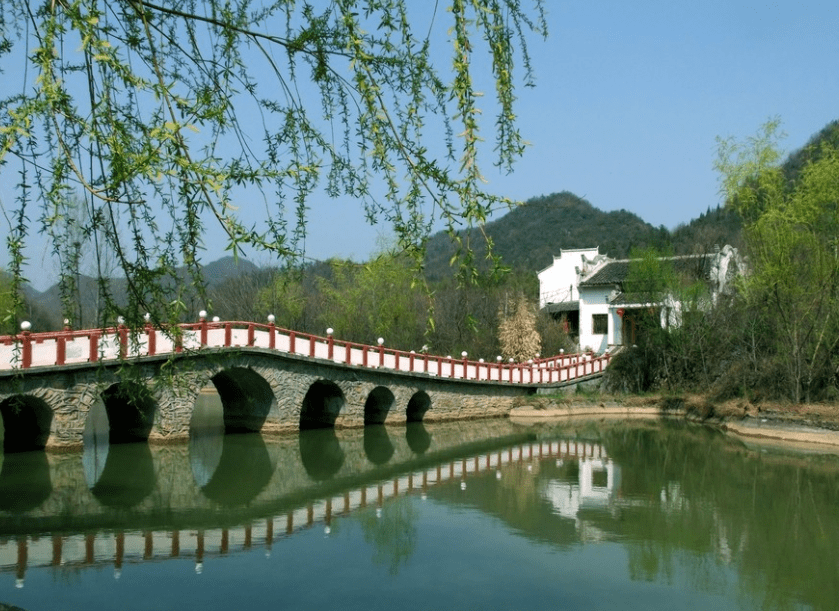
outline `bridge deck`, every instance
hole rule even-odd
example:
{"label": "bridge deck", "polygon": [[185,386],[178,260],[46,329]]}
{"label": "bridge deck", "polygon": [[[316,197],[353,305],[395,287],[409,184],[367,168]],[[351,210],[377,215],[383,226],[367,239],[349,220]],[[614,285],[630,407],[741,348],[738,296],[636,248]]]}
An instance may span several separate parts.
{"label": "bridge deck", "polygon": [[123,326],[115,328],[39,333],[23,332],[15,336],[0,337],[0,375],[32,368],[60,368],[68,365],[89,364],[150,356],[196,352],[206,348],[222,349],[226,348],[257,347],[293,355],[367,368],[417,373],[436,377],[467,381],[486,381],[534,385],[555,385],[603,372],[609,362],[610,354],[597,356],[591,353],[560,355],[532,360],[525,363],[503,362],[500,357],[491,362],[470,360],[464,352],[460,358],[430,355],[422,352],[396,350],[382,345],[367,345],[336,340],[331,334],[323,337],[278,328],[272,323],[264,324],[249,322],[209,322],[203,319],[199,322],[161,330],[150,325],[136,331]]}

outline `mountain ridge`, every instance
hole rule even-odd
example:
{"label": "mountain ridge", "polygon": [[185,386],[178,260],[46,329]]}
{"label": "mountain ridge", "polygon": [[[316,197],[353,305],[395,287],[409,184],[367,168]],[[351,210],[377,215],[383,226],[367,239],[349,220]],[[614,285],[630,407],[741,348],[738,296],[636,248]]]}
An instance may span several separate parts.
{"label": "mountain ridge", "polygon": [[[731,243],[739,245],[740,222],[736,215],[723,208],[710,209],[699,217],[671,231],[663,226],[655,227],[636,214],[626,210],[602,211],[586,200],[567,191],[532,198],[485,225],[484,231],[492,240],[494,253],[501,257],[502,263],[515,271],[536,272],[549,266],[562,249],[599,247],[600,252],[615,258],[626,258],[634,249],[653,247],[663,251],[672,251],[680,254],[693,251],[696,247],[711,249],[714,244]],[[426,274],[430,281],[439,281],[451,274],[449,263],[457,250],[447,234],[441,232],[429,238],[426,261]],[[459,237],[473,245],[476,260],[486,257],[486,249],[483,237],[477,228],[458,232]]]}

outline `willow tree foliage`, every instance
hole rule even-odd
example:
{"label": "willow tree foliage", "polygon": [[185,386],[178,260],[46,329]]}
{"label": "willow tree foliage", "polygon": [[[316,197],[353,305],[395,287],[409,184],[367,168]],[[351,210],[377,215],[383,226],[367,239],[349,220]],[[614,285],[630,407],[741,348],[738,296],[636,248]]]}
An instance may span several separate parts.
{"label": "willow tree foliage", "polygon": [[0,318],[0,334],[11,334],[15,333],[16,329],[14,325],[14,315],[16,312],[16,304],[13,293],[13,285],[12,278],[0,270],[0,310],[3,314]]}
{"label": "willow tree foliage", "polygon": [[414,348],[418,350],[422,344],[418,342],[426,328],[428,301],[422,291],[415,285],[408,258],[393,253],[381,252],[364,264],[357,265],[350,262],[335,260],[330,261],[331,279],[321,279],[319,286],[325,323],[322,328],[332,327],[340,337],[371,344],[380,336],[391,346],[405,349]]}
{"label": "willow tree foliage", "polygon": [[[220,228],[227,249],[236,252],[246,246],[290,257],[304,252],[309,198],[321,193],[357,201],[371,223],[389,222],[402,248],[420,260],[422,247],[436,218],[451,228],[482,223],[491,209],[510,202],[484,192],[481,165],[485,156],[507,170],[526,146],[515,126],[516,86],[531,83],[526,37],[546,32],[541,0],[526,10],[518,0],[455,0],[448,4],[402,0],[343,0],[300,2],[293,0],[174,0],[157,3],[140,0],[4,0],[0,6],[0,68],[4,84],[0,99],[0,172],[5,183],[15,182],[15,200],[2,203],[9,226],[7,244],[16,284],[23,282],[25,244],[38,232],[49,235],[55,256],[71,264],[61,268],[64,293],[74,293],[80,246],[115,265],[110,270],[96,270],[111,322],[119,311],[133,321],[146,311],[176,319],[184,306],[176,291],[201,284],[199,255]],[[111,271],[127,278],[124,300],[115,299]],[[179,265],[190,270],[187,280],[175,273]],[[481,116],[485,109],[492,124],[487,130]],[[72,208],[80,200],[84,211]]]}

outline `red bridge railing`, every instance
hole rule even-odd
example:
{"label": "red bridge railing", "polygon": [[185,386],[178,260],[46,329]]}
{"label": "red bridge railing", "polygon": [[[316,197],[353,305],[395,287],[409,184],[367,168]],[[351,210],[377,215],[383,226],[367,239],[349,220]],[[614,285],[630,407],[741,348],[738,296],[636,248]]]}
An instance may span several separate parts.
{"label": "red bridge railing", "polygon": [[596,355],[592,353],[564,354],[522,362],[503,361],[499,356],[494,361],[470,360],[465,352],[458,357],[431,355],[423,351],[405,351],[385,347],[381,337],[375,345],[336,340],[330,328],[324,337],[276,327],[271,316],[267,324],[238,321],[209,321],[203,318],[198,322],[160,328],[149,324],[135,330],[121,324],[110,328],[32,333],[25,323],[20,334],[0,337],[0,371],[107,361],[213,349],[252,347],[316,359],[322,359],[345,365],[423,374],[442,378],[522,384],[553,384],[603,372],[610,361],[610,354]]}

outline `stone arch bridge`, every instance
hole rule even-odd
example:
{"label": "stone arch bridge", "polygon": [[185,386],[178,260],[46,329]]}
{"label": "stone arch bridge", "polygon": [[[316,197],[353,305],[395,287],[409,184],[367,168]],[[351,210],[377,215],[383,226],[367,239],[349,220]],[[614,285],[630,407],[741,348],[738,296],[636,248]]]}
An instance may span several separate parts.
{"label": "stone arch bridge", "polygon": [[107,414],[110,443],[188,438],[197,399],[202,390],[213,386],[221,398],[225,432],[284,432],[304,428],[345,427],[500,416],[507,415],[514,399],[601,375],[610,357],[587,354],[564,355],[522,363],[470,361],[465,353],[459,358],[435,356],[385,348],[381,339],[375,346],[336,341],[329,329],[326,338],[280,329],[273,325],[243,322],[209,322],[204,319],[162,331],[149,325],[136,331],[126,327],[36,334],[25,328],[19,335],[0,338],[0,403],[4,452],[81,445],[94,407]]}

